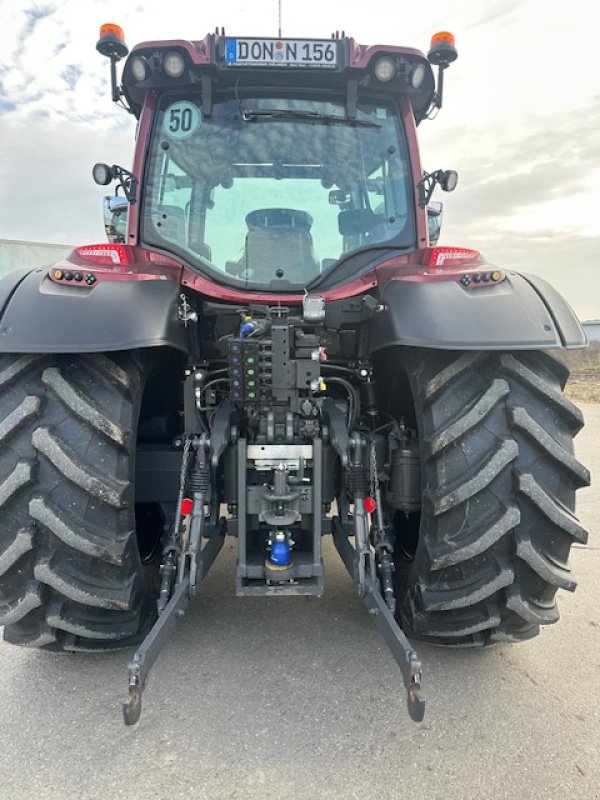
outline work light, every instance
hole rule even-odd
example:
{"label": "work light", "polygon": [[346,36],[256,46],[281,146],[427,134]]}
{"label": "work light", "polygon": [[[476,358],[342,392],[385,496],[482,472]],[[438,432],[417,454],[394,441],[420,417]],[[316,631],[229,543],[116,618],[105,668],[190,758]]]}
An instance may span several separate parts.
{"label": "work light", "polygon": [[385,56],[379,59],[375,64],[375,68],[374,69],[375,75],[379,81],[386,82],[392,79],[396,73],[396,63],[392,58]]}
{"label": "work light", "polygon": [[172,78],[178,78],[183,75],[185,68],[185,61],[183,56],[177,51],[170,51],[165,54],[163,61],[163,69],[168,76]]}
{"label": "work light", "polygon": [[130,67],[131,73],[134,79],[139,82],[146,80],[149,75],[149,65],[145,58],[141,56],[133,56],[130,61]]}

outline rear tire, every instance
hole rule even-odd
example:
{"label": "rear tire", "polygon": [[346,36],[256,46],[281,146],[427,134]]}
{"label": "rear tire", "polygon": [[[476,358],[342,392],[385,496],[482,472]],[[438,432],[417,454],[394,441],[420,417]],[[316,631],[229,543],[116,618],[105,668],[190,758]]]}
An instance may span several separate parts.
{"label": "rear tire", "polygon": [[137,427],[145,374],[134,353],[104,355],[7,355],[0,357],[0,625],[4,625],[4,639],[13,644],[58,650],[104,650],[136,643],[154,622],[157,564],[143,565],[136,540],[134,478]]}
{"label": "rear tire", "polygon": [[569,372],[562,361],[545,352],[491,353],[430,351],[414,350],[405,354],[404,367],[411,380],[421,450],[423,497],[418,539],[402,552],[403,524],[397,526],[396,584],[397,616],[404,629],[416,638],[444,645],[483,645],[499,641],[519,641],[537,635],[540,625],[553,623],[560,617],[554,597],[558,588],[574,591],[576,583],[567,561],[572,542],[586,543],[587,535],[574,516],[575,489],[589,484],[589,472],[574,458],[572,438],[584,423],[580,410],[561,394]]}

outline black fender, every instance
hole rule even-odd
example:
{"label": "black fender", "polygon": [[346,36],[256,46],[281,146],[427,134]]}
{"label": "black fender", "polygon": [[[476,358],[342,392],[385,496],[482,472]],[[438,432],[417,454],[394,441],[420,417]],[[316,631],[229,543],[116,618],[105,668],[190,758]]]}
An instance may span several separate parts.
{"label": "black fender", "polygon": [[587,346],[587,339],[574,312],[560,294],[547,283],[537,277],[511,272],[499,284],[479,285],[475,288],[464,288],[457,280],[416,282],[399,279],[393,279],[382,285],[379,291],[379,299],[383,308],[374,315],[371,332],[370,349],[376,351],[391,345],[406,345],[437,349],[480,350],[581,348]]}
{"label": "black fender", "polygon": [[0,281],[0,353],[63,353],[116,351],[150,347],[169,346],[184,352],[189,352],[187,331],[178,316],[180,285],[173,280],[102,280],[92,286],[59,284],[49,279],[47,270],[36,269],[27,273],[20,272],[12,273]]}
{"label": "black fender", "polygon": [[23,269],[10,272],[0,280],[0,315],[6,306],[10,298],[24,278],[31,273],[32,269]]}

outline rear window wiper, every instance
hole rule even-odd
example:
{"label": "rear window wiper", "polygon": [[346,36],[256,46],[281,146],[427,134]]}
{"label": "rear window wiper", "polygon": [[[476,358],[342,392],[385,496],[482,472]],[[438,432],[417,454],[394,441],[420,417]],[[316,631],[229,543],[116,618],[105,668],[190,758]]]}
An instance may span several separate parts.
{"label": "rear window wiper", "polygon": [[382,128],[381,124],[376,123],[366,120],[358,119],[345,116],[329,115],[314,111],[305,111],[289,109],[251,109],[242,111],[242,120],[249,122],[261,119],[285,120],[289,120],[319,124],[341,124],[355,127],[376,128]]}

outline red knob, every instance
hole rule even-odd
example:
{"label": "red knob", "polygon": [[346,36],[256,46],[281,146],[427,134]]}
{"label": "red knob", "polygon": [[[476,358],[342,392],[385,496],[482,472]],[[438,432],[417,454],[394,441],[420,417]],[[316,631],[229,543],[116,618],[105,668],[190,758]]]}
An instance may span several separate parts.
{"label": "red knob", "polygon": [[189,498],[183,498],[181,505],[181,514],[184,516],[188,516],[191,514],[193,507],[193,500]]}
{"label": "red knob", "polygon": [[373,513],[377,509],[377,505],[375,501],[372,497],[366,497],[364,500],[364,507],[365,511],[369,514]]}

